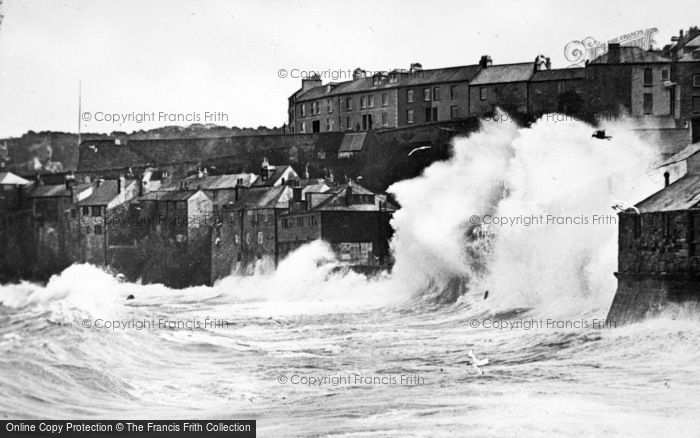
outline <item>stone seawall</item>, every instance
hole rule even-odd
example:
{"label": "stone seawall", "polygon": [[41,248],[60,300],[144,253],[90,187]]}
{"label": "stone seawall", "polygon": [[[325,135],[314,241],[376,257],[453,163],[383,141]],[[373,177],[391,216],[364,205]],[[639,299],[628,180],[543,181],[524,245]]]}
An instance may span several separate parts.
{"label": "stone seawall", "polygon": [[629,274],[615,273],[618,280],[618,288],[607,317],[608,321],[614,321],[617,326],[637,321],[647,318],[663,315],[673,317],[680,309],[695,308],[700,312],[700,277],[689,275],[669,275],[661,274],[657,275]]}

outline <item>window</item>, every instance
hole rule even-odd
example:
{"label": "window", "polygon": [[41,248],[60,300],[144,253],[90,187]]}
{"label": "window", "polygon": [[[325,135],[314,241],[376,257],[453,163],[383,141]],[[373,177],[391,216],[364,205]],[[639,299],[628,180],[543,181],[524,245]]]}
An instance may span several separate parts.
{"label": "window", "polygon": [[667,69],[662,69],[661,73],[662,81],[666,81],[669,80],[669,70]]}
{"label": "window", "polygon": [[303,227],[304,225],[304,218],[302,217],[298,217],[297,220],[297,226],[299,227]]}
{"label": "window", "polygon": [[700,74],[694,74],[693,77],[693,87],[700,87]]}
{"label": "window", "polygon": [[317,159],[320,160],[325,160],[326,158],[326,152],[324,151],[318,151],[317,154]]}
{"label": "window", "polygon": [[453,120],[458,118],[458,106],[451,106],[450,109],[450,116]]}
{"label": "window", "polygon": [[264,237],[263,236],[263,232],[258,232],[257,234],[257,238],[258,244],[263,244]]}
{"label": "window", "polygon": [[239,245],[240,243],[240,236],[239,234],[235,234],[234,237],[234,241],[236,245]]}
{"label": "window", "polygon": [[348,97],[347,99],[346,97],[346,109],[347,111],[351,111],[352,109],[352,98]]}
{"label": "window", "polygon": [[425,111],[425,120],[426,122],[437,121],[437,109],[436,107],[434,108],[426,108]]}
{"label": "window", "polygon": [[315,102],[313,103],[315,110],[314,114],[320,114],[319,106],[319,102]]}
{"label": "window", "polygon": [[310,219],[310,225],[312,226],[316,226],[318,225],[318,221],[316,216],[311,216]]}
{"label": "window", "polygon": [[93,206],[92,209],[92,216],[98,217],[96,216],[101,216],[101,208],[98,206]]}
{"label": "window", "polygon": [[431,92],[430,88],[426,88],[423,90],[424,94],[424,101],[430,101],[431,99]]}
{"label": "window", "polygon": [[253,210],[247,210],[247,216],[252,216],[253,214]]}
{"label": "window", "polygon": [[408,109],[407,112],[407,123],[409,124],[413,124],[414,122],[414,110],[412,109]]}
{"label": "window", "polygon": [[692,57],[695,60],[700,60],[700,50],[697,50],[693,52]]}
{"label": "window", "polygon": [[480,100],[482,100],[482,101],[487,99],[487,89],[484,87],[480,87],[479,91],[480,93]]}
{"label": "window", "polygon": [[452,100],[457,99],[457,87],[456,85],[452,85],[450,88],[450,97]]}
{"label": "window", "polygon": [[433,90],[433,100],[438,101],[441,99],[441,91],[440,87],[434,87]]}
{"label": "window", "polygon": [[693,96],[692,103],[692,109],[693,113],[700,113],[700,96]]}
{"label": "window", "polygon": [[387,93],[383,93],[381,96],[381,105],[384,106],[388,106],[388,95]]}
{"label": "window", "polygon": [[326,119],[326,131],[330,131],[332,130],[331,125],[331,119]]}
{"label": "window", "polygon": [[82,215],[85,216],[89,216],[90,214],[90,208],[86,206],[83,206],[82,209]]}
{"label": "window", "polygon": [[653,76],[652,69],[650,68],[644,68],[644,72],[643,85],[646,86],[651,86],[653,81]]}
{"label": "window", "polygon": [[332,113],[333,111],[333,109],[330,98],[329,100],[328,98],[327,103],[327,111],[328,113]]}
{"label": "window", "polygon": [[97,235],[102,235],[102,225],[95,225],[94,228],[94,234]]}
{"label": "window", "polygon": [[362,109],[366,108],[367,104],[367,98],[366,96],[362,96],[360,102],[360,108]]}
{"label": "window", "polygon": [[414,90],[412,89],[408,89],[407,92],[407,102],[410,103],[414,102]]}
{"label": "window", "polygon": [[643,96],[643,110],[645,115],[648,115],[653,114],[653,95],[650,93],[645,93]]}
{"label": "window", "polygon": [[302,104],[301,107],[301,116],[304,117],[306,116],[306,104]]}
{"label": "window", "polygon": [[305,122],[301,122],[300,127],[300,133],[306,133],[305,124]]}
{"label": "window", "polygon": [[375,96],[372,95],[368,96],[368,107],[372,108],[373,106],[374,108],[374,97]]}
{"label": "window", "polygon": [[245,242],[246,244],[250,244],[250,233],[246,233],[245,236]]}
{"label": "window", "polygon": [[388,116],[387,112],[382,112],[381,118],[382,124],[382,126],[388,126]]}
{"label": "window", "polygon": [[346,119],[346,129],[350,130],[352,128],[351,125],[351,119],[352,118],[348,117]]}

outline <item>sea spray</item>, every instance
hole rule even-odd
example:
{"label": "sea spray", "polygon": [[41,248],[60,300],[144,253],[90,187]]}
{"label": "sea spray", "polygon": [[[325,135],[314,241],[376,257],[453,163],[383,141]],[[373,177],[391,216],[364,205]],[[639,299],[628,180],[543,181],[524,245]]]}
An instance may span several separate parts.
{"label": "sea spray", "polygon": [[528,128],[496,122],[485,122],[480,131],[466,138],[455,138],[451,160],[432,164],[420,177],[395,184],[388,189],[395,194],[402,207],[392,222],[396,232],[392,245],[396,261],[392,279],[414,292],[453,296],[456,283],[470,293],[468,301],[478,300],[488,291],[491,309],[534,308],[559,315],[608,307],[615,288],[617,217],[611,206],[616,198],[636,203],[659,187],[649,176],[650,165],[657,157],[653,147],[636,137],[626,122],[605,125],[612,140],[602,141],[591,137],[592,126],[576,121],[550,123],[551,118],[543,118]]}

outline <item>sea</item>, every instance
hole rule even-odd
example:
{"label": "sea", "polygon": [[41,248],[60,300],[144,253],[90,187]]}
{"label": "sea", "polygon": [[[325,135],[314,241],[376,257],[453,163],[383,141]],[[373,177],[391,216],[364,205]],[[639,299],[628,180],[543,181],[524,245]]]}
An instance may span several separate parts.
{"label": "sea", "polygon": [[389,187],[401,207],[392,218],[394,269],[368,277],[345,268],[325,242],[317,241],[302,247],[280,263],[274,273],[257,270],[254,276],[229,276],[212,285],[176,290],[161,285],[125,282],[112,271],[86,264],[74,264],[42,285],[27,281],[0,286],[0,419],[255,419],[261,437],[404,437],[699,436],[700,425],[700,317],[680,306],[676,311],[626,325],[606,318],[616,287],[617,216],[611,205],[623,202],[633,204],[662,187],[663,179],[652,170],[656,157],[653,141],[637,137],[624,120],[605,125],[610,141],[591,138],[593,127],[577,121],[553,122],[550,117],[525,128],[496,121],[484,124],[479,132],[454,141],[452,158],[429,166],[421,176]]}

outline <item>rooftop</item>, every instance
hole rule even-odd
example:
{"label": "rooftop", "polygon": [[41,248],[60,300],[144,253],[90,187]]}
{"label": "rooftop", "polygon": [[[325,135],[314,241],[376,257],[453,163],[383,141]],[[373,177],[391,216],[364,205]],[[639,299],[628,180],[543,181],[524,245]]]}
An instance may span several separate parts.
{"label": "rooftop", "polygon": [[700,174],[688,174],[677,180],[673,183],[642,201],[636,205],[640,213],[677,211],[700,207]]}
{"label": "rooftop", "polygon": [[86,198],[80,201],[77,205],[81,206],[104,205],[108,205],[119,194],[118,187],[118,180],[105,180],[98,185],[94,185],[92,194]]}
{"label": "rooftop", "polygon": [[613,54],[609,51],[589,62],[589,64],[610,64],[627,63],[631,64],[636,63],[668,63],[672,62],[669,58],[662,56],[659,52],[647,51],[639,47],[633,46],[621,46],[619,49],[619,60],[614,62],[612,58]]}
{"label": "rooftop", "polygon": [[420,70],[412,73],[408,72],[395,72],[397,80],[393,83],[388,76],[393,73],[387,73],[387,77],[383,78],[380,83],[375,85],[374,77],[370,76],[354,80],[337,83],[329,89],[328,84],[315,87],[298,97],[297,102],[309,101],[325,97],[377,90],[388,89],[426,84],[471,81],[479,70],[479,65],[469,65],[444,68]]}
{"label": "rooftop", "polygon": [[527,81],[534,75],[534,63],[530,62],[524,63],[493,65],[489,66],[480,70],[478,74],[471,83],[473,85],[478,85],[499,83],[520,82]]}
{"label": "rooftop", "polygon": [[568,80],[581,79],[585,78],[585,68],[566,68],[562,69],[556,69],[542,70],[535,72],[530,81],[533,82],[541,82],[559,80]]}

